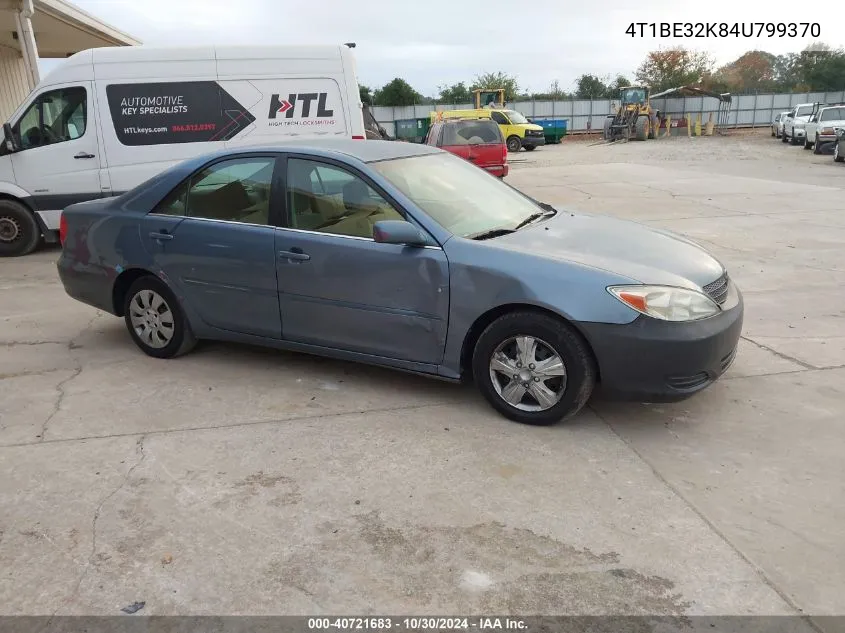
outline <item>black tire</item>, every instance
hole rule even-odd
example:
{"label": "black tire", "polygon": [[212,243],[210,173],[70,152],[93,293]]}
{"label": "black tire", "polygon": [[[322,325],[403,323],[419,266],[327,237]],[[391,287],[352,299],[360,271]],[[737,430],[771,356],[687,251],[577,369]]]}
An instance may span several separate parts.
{"label": "black tire", "polygon": [[13,257],[26,255],[34,251],[41,242],[41,230],[32,212],[22,204],[12,200],[0,199],[0,257]]}
{"label": "black tire", "polygon": [[776,137],[776,133],[774,129],[772,129],[771,135],[772,137]]}
{"label": "black tire", "polygon": [[527,151],[534,151],[536,148],[536,146],[529,146],[527,145],[523,148]]}
{"label": "black tire", "polygon": [[788,137],[785,131],[784,131],[781,136],[781,139],[782,143],[788,143],[789,141]]}
{"label": "black tire", "polygon": [[806,136],[803,142],[803,149],[806,150],[810,149],[813,147],[814,143],[810,143],[807,138]]}
{"label": "black tire", "polygon": [[818,155],[822,154],[822,147],[821,143],[820,144],[818,140],[814,143],[813,149],[813,154]]}
{"label": "black tire", "polygon": [[508,152],[517,153],[522,146],[521,140],[517,135],[513,135],[508,138],[506,144]]}
{"label": "black tire", "polygon": [[[473,352],[472,365],[474,381],[485,399],[504,416],[516,422],[533,425],[550,425],[575,415],[587,402],[595,386],[597,370],[590,350],[580,334],[562,320],[543,314],[527,311],[504,314],[490,324],[479,337]],[[565,385],[559,378],[563,393],[555,404],[544,410],[526,411],[509,404],[499,393],[491,375],[490,363],[498,348],[507,341],[521,335],[539,339],[541,348],[547,345],[562,359],[565,370]],[[530,394],[521,395],[520,404],[525,405],[525,401],[537,403]],[[547,378],[543,384],[552,379],[554,387],[554,378]]]}
{"label": "black tire", "polygon": [[798,140],[797,139],[794,135],[794,133],[793,132],[793,136],[790,137],[789,142],[792,145],[796,145],[798,144]]}
{"label": "black tire", "polygon": [[[147,275],[136,280],[130,287],[126,295],[124,303],[124,317],[127,328],[135,344],[147,355],[157,358],[173,358],[186,353],[192,349],[197,342],[175,296],[165,284],[152,275]],[[137,301],[140,293],[150,291],[159,295],[164,301],[172,316],[173,331],[170,340],[161,347],[154,347],[145,342],[133,326],[132,319],[133,310],[137,314],[144,304],[132,303]],[[160,306],[158,312],[162,313]]]}
{"label": "black tire", "polygon": [[608,117],[605,121],[603,127],[603,140],[610,140],[611,134],[611,126],[613,121],[613,117]]}
{"label": "black tire", "polygon": [[644,141],[648,138],[650,127],[650,122],[646,116],[641,116],[636,119],[635,125],[635,137],[637,140]]}
{"label": "black tire", "polygon": [[838,140],[837,140],[834,146],[833,156],[834,162],[841,162],[845,161],[845,155],[840,150],[840,144]]}

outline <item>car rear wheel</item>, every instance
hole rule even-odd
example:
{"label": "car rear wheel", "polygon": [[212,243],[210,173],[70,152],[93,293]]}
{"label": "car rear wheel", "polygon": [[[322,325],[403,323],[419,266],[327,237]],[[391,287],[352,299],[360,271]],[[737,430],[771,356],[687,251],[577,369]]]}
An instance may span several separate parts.
{"label": "car rear wheel", "polygon": [[23,256],[35,250],[41,241],[41,231],[32,213],[20,203],[12,200],[0,200],[0,256],[7,257]]}
{"label": "car rear wheel", "polygon": [[814,145],[813,149],[813,153],[817,155],[821,154],[822,152],[822,147],[821,143],[817,140]]}
{"label": "car rear wheel", "polygon": [[127,327],[133,340],[142,351],[150,356],[158,358],[172,358],[190,351],[197,343],[176,298],[166,285],[152,276],[144,276],[135,281],[127,292],[124,307],[124,316]]}
{"label": "car rear wheel", "polygon": [[841,162],[845,161],[845,156],[840,151],[840,144],[838,139],[834,146],[833,158],[835,162]]}
{"label": "car rear wheel", "polygon": [[591,352],[579,334],[562,321],[547,315],[530,312],[515,312],[501,316],[488,326],[478,339],[473,356],[473,376],[480,391],[492,406],[506,417],[517,422],[534,425],[549,425],[574,415],[585,405],[591,394],[596,380],[596,370]]}
{"label": "car rear wheel", "polygon": [[515,135],[508,137],[506,145],[508,151],[514,153],[518,152],[522,145],[521,140],[518,136]]}

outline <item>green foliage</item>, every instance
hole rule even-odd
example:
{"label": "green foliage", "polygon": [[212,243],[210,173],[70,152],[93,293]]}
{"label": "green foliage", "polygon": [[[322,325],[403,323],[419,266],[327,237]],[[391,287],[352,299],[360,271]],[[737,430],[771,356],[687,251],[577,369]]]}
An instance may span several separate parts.
{"label": "green foliage", "polygon": [[471,103],[473,99],[472,93],[463,81],[449,86],[444,85],[438,87],[439,94],[438,101],[445,104],[462,104]]}
{"label": "green foliage", "polygon": [[410,84],[403,79],[397,77],[385,85],[381,88],[376,90],[373,96],[374,104],[380,106],[406,106],[421,103],[425,100]]}
{"label": "green foliage", "polygon": [[364,105],[373,106],[373,96],[371,90],[368,86],[363,85],[359,85],[359,93],[361,101]]}
{"label": "green foliage", "polygon": [[477,76],[470,87],[470,90],[481,89],[505,89],[505,101],[509,102],[514,100],[520,95],[517,78],[506,74],[502,72],[487,72]]}
{"label": "green foliage", "polygon": [[652,92],[657,92],[681,86],[698,85],[712,72],[713,60],[707,53],[688,50],[682,47],[676,47],[663,50],[653,51],[647,54],[646,58],[638,68],[636,74],[636,80],[651,88]]}

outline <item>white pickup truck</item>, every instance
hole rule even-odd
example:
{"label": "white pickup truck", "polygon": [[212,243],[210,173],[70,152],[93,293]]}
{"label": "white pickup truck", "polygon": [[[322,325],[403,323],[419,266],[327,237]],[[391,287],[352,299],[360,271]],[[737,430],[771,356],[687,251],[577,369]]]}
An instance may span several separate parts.
{"label": "white pickup truck", "polygon": [[784,123],[782,139],[784,143],[789,142],[793,145],[805,139],[805,125],[819,104],[813,103],[804,103],[797,105],[791,110]]}
{"label": "white pickup truck", "polygon": [[845,128],[845,105],[840,106],[830,106],[824,107],[810,117],[805,126],[805,132],[804,149],[814,148],[814,154],[820,154],[825,145],[837,142],[837,128]]}

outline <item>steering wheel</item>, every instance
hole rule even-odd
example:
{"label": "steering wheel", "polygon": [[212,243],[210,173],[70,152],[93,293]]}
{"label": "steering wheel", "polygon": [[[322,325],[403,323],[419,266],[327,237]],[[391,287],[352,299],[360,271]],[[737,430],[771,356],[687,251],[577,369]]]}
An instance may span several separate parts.
{"label": "steering wheel", "polygon": [[53,132],[53,130],[48,126],[42,126],[41,129],[43,134],[46,138],[49,143],[59,142],[61,140],[59,136]]}

